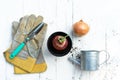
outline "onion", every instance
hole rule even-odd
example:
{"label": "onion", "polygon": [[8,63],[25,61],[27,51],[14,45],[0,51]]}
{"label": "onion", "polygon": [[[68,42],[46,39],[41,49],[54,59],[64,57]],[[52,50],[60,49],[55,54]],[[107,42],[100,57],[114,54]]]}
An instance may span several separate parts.
{"label": "onion", "polygon": [[68,44],[68,40],[65,38],[68,36],[62,36],[58,35],[54,37],[52,42],[53,46],[56,50],[65,50],[63,49],[67,48]]}
{"label": "onion", "polygon": [[78,36],[82,36],[88,33],[89,29],[88,23],[87,25],[84,21],[83,23],[83,20],[79,20],[81,21],[75,23],[74,25],[73,23],[73,29],[74,33]]}

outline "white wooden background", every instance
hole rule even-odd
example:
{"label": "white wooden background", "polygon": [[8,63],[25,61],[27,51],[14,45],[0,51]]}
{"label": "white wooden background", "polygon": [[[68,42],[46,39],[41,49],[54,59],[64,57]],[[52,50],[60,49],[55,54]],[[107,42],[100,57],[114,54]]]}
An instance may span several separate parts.
{"label": "white wooden background", "polygon": [[[0,3],[0,80],[118,80],[120,77],[120,5],[119,0],[1,0]],[[3,56],[3,52],[10,46],[11,40],[11,34],[10,36],[11,30],[11,25],[12,21],[18,21],[20,17],[24,16],[25,15],[29,15],[32,14],[40,15],[44,16],[44,21],[49,24],[48,25],[48,29],[46,37],[44,42],[43,51],[46,62],[48,66],[47,70],[43,73],[31,74],[18,75],[14,74],[13,67],[12,65],[8,64],[5,60]],[[108,62],[100,67],[98,71],[92,71],[94,72],[86,71],[81,71],[79,67],[80,66],[75,65],[68,61],[68,59],[69,55],[63,56],[65,57],[58,58],[52,55],[51,55],[46,46],[46,43],[48,38],[52,33],[58,31],[63,31],[69,34],[71,37],[73,41],[73,47],[78,47],[82,49],[86,49],[103,50],[107,50],[110,54],[110,58]],[[73,33],[72,32],[72,24],[75,22],[81,20],[79,19],[83,19],[86,23],[88,23],[90,27],[90,31],[89,32],[86,36],[82,37],[75,37]],[[102,54],[100,62],[102,62],[105,55]]]}

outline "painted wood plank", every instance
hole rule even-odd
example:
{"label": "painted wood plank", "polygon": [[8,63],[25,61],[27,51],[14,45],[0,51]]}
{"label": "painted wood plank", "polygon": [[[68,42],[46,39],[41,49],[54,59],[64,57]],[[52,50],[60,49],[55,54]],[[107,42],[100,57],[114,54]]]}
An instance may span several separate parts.
{"label": "painted wood plank", "polygon": [[[119,16],[116,16],[119,14],[120,7],[117,12],[117,9],[115,12],[117,15],[113,16],[111,15],[115,15],[113,14],[112,14],[108,16],[107,17],[106,21],[107,25],[106,23],[107,27],[107,50],[109,51],[110,55],[110,59],[107,65],[107,69],[106,74],[104,78],[104,79],[115,80],[119,79],[120,78],[119,74],[120,76],[119,70],[120,72],[120,64],[119,60],[120,60],[119,54],[120,46],[119,45],[120,41],[119,43],[120,39],[120,30],[119,32],[120,28],[119,26],[120,26],[119,20],[120,20]],[[115,6],[114,8],[118,8],[118,7]],[[115,24],[110,24],[112,22]],[[112,16],[112,17],[108,17],[111,16]]]}
{"label": "painted wood plank", "polygon": [[[62,31],[66,33],[72,37],[71,34],[71,30],[72,26],[71,28],[72,24],[72,1],[70,0],[57,0],[57,29],[58,31]],[[68,56],[70,55],[65,55],[67,56],[59,57],[57,59],[57,80],[72,80],[73,76],[71,75],[73,75],[72,71],[73,73],[73,66],[68,60]]]}
{"label": "painted wood plank", "polygon": [[[67,8],[67,4],[66,0],[65,1],[63,0],[59,1],[61,0],[58,0],[57,3],[57,22],[56,22],[58,27],[58,31],[62,31],[67,33],[66,29],[67,30],[70,30],[65,28],[68,27],[69,28],[68,24],[67,26],[68,22],[67,24],[67,18],[65,17],[72,17],[66,14],[69,9],[67,9],[68,7]],[[71,71],[70,67],[71,67],[68,63],[67,57],[65,56],[66,57],[57,58],[57,80],[63,80],[68,79],[66,80],[70,79],[69,80],[71,79],[70,75],[71,77],[70,71]],[[69,76],[66,75],[70,74],[69,75]]]}
{"label": "painted wood plank", "polygon": [[[92,37],[94,41],[93,44],[93,45],[97,47],[95,48],[94,46],[94,49],[101,51],[99,50],[106,50],[106,25],[105,27],[103,20],[104,22],[104,18],[101,18],[101,16],[96,16],[98,17],[94,18],[94,20],[91,26],[93,26],[95,31],[92,32],[94,33],[90,36],[94,35],[96,35]],[[96,78],[100,76],[99,80],[102,80],[100,79],[104,77],[103,76],[107,73],[105,72],[106,70],[106,65],[105,64],[103,65],[101,67],[101,64],[99,70],[95,71],[91,71],[90,74],[90,80],[95,80],[99,78]],[[103,53],[99,53],[99,64],[105,61],[106,60],[106,56],[105,52],[101,52]],[[103,74],[102,75],[100,74],[102,71]]]}
{"label": "painted wood plank", "polygon": [[56,22],[56,18],[57,10],[56,12],[57,8],[56,10],[57,6],[56,8],[57,4],[56,5],[57,1],[58,0],[39,0],[39,14],[43,16],[44,18],[44,23],[45,21],[48,25],[47,33],[46,36],[43,47],[43,51],[44,57],[46,61],[47,65],[48,66],[46,71],[44,73],[40,73],[40,80],[57,80],[57,58],[50,53],[47,47],[47,41],[50,35],[54,33],[55,31],[56,33],[57,27],[58,29]]}
{"label": "painted wood plank", "polygon": [[[86,7],[85,5],[83,9],[84,2],[83,4],[84,0],[82,3],[80,0],[74,0],[73,3],[73,24],[78,21],[82,19],[84,20],[82,21],[86,21],[84,22],[88,23],[89,26],[91,22],[90,23],[91,19],[88,18],[88,15],[85,15],[84,8],[86,8]],[[89,35],[93,34],[91,32],[91,30],[88,34],[82,37],[79,37],[75,36],[74,31],[73,34],[73,47],[77,47],[79,49],[86,49],[84,50],[88,49],[90,49],[92,48],[88,45],[92,45],[90,43],[91,40],[88,38],[92,37]],[[81,67],[79,66],[74,65],[74,79],[72,80],[89,80],[90,74],[90,72],[88,71],[83,71],[79,68]]]}
{"label": "painted wood plank", "polygon": [[[6,12],[6,16],[8,17],[4,18],[8,21],[6,22],[9,22],[8,27],[9,25],[11,29],[11,26],[10,26],[12,23],[12,21],[16,21],[14,20],[19,21],[20,18],[25,14],[24,11],[24,10],[27,11],[23,8],[27,8],[25,7],[29,5],[27,4],[23,1],[22,0],[20,1],[21,0],[17,1],[14,0],[13,2],[8,2],[8,4],[6,5],[8,5],[10,10],[12,10],[10,12]],[[25,80],[39,80],[39,74],[28,74],[20,75],[14,74],[14,72],[13,65],[11,65],[7,63],[6,66],[6,73],[3,75],[6,75],[6,80],[22,80],[20,79]],[[9,34],[11,33],[10,30],[11,31],[9,28]],[[28,8],[30,8],[33,6],[31,5],[32,6]],[[11,35],[8,36],[10,36],[11,39]],[[27,14],[29,15],[28,12]]]}
{"label": "painted wood plank", "polygon": [[20,16],[21,18],[22,14],[22,10],[21,5],[22,7],[22,2],[21,0],[17,1],[15,0],[9,1],[3,0],[5,1],[1,1],[0,6],[1,11],[0,22],[1,20],[0,27],[1,25],[0,29],[1,27],[0,32],[0,36],[2,37],[0,41],[0,54],[1,52],[0,57],[1,55],[0,62],[0,66],[1,64],[0,69],[0,80],[12,80],[8,78],[11,76],[9,75],[14,75],[13,72],[13,66],[12,66],[6,62],[4,57],[3,54],[4,51],[9,48],[11,41],[11,27],[12,21],[19,19]]}

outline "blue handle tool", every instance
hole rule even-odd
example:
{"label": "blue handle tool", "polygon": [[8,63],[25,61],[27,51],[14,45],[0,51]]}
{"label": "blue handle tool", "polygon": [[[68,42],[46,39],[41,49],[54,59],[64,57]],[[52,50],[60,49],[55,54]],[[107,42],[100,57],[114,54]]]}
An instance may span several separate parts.
{"label": "blue handle tool", "polygon": [[42,23],[41,23],[37,26],[28,34],[27,38],[25,38],[25,41],[19,44],[15,50],[10,54],[10,59],[12,59],[20,53],[20,52],[24,47],[27,42],[34,38],[35,35],[39,33],[39,32],[42,28],[44,25],[43,21]]}

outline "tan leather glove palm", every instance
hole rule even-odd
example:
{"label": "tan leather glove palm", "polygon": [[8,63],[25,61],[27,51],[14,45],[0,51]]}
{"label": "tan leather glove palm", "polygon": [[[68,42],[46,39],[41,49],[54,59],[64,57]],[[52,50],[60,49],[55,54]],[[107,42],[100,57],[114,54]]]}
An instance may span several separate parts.
{"label": "tan leather glove palm", "polygon": [[10,53],[22,42],[23,42],[28,33],[35,27],[42,22],[43,18],[43,17],[40,16],[36,17],[35,15],[32,15],[28,16],[24,16],[24,17],[20,19],[20,23],[17,22],[13,22],[13,26],[12,30],[13,34],[13,39],[12,44],[8,52],[7,50],[5,53],[6,60],[11,63],[15,65],[16,66],[15,69],[15,73],[20,73],[33,72],[31,73],[36,72],[41,72],[45,71],[47,66],[44,59],[42,54],[42,50],[41,50],[45,35],[47,28],[47,24],[45,24],[41,31],[37,34],[35,38],[30,41],[26,43],[26,45],[22,51],[13,59],[11,60],[9,57]]}

